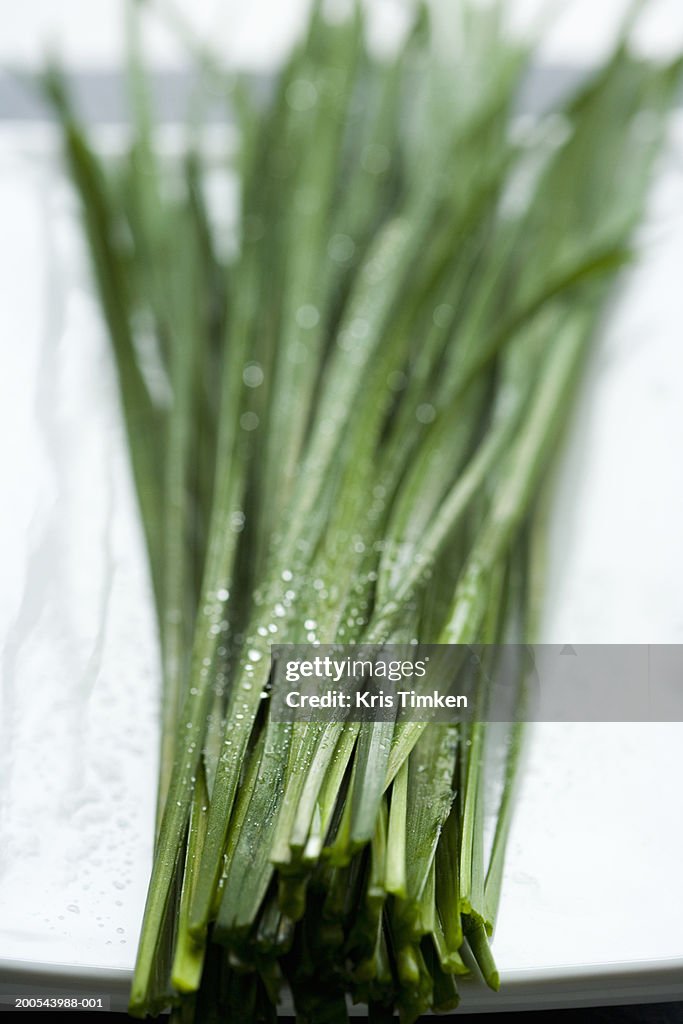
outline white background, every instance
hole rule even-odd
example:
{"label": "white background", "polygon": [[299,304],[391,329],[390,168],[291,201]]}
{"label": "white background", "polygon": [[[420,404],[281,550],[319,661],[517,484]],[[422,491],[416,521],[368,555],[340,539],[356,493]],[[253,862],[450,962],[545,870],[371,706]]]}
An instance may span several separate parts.
{"label": "white background", "polygon": [[[25,0],[22,4],[2,0],[6,11],[0,36],[0,64],[39,68],[50,48],[64,57],[65,61],[87,70],[116,67],[120,55],[123,0]],[[265,67],[285,51],[303,21],[309,0],[207,0],[174,0],[174,4],[154,0],[160,15],[149,34],[149,56],[160,67],[177,67],[183,63],[183,54],[173,33],[163,29],[164,10],[173,9],[194,26],[199,36],[210,39],[217,52],[242,66]],[[504,9],[516,26],[526,28],[552,22],[552,29],[546,32],[541,50],[548,61],[584,63],[603,53],[613,37],[616,27],[630,0],[503,0]],[[683,37],[683,4],[678,0],[648,0],[640,34],[643,46],[651,52],[673,52]],[[366,0],[374,22],[384,31],[398,20],[409,6],[409,0]],[[442,5],[456,6],[455,0],[435,0]]]}

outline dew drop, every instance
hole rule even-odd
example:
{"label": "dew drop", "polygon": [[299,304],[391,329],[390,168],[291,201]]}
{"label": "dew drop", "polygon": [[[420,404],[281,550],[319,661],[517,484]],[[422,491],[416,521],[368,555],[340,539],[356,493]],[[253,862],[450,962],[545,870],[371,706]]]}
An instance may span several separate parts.
{"label": "dew drop", "polygon": [[369,330],[369,322],[364,318],[357,317],[351,322],[350,329],[350,333],[355,339],[362,340],[368,336]]}
{"label": "dew drop", "polygon": [[296,317],[296,321],[299,327],[303,329],[311,329],[317,326],[320,320],[320,315],[318,310],[315,306],[309,305],[303,305],[297,310]]}
{"label": "dew drop", "polygon": [[230,518],[230,525],[234,532],[241,532],[245,523],[245,517],[244,513],[240,511],[235,511]]}
{"label": "dew drop", "polygon": [[332,236],[328,245],[328,255],[335,263],[347,263],[353,258],[356,248],[355,244],[350,236],[346,234],[336,234]]}
{"label": "dew drop", "polygon": [[447,327],[451,321],[454,314],[454,310],[453,306],[447,303],[444,303],[436,306],[433,313],[433,320],[436,325],[442,327]]}
{"label": "dew drop", "polygon": [[257,388],[263,383],[264,375],[261,365],[255,362],[251,362],[245,366],[242,374],[242,378],[245,385],[250,388]]}
{"label": "dew drop", "polygon": [[298,111],[306,111],[311,109],[317,103],[318,93],[313,83],[306,79],[299,78],[292,82],[287,89],[286,96],[287,102],[291,109]]}
{"label": "dew drop", "polygon": [[416,411],[416,417],[419,422],[425,424],[429,424],[433,422],[436,417],[436,412],[433,405],[428,403],[424,403],[419,405]]}
{"label": "dew drop", "polygon": [[245,411],[240,417],[240,425],[244,431],[254,431],[259,425],[259,417],[254,411]]}

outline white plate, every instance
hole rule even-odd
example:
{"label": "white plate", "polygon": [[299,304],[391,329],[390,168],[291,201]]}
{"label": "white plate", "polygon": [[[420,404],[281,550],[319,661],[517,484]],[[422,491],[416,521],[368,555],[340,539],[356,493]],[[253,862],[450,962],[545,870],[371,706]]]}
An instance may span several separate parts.
{"label": "white plate", "polygon": [[[111,997],[113,1007],[125,1006],[151,858],[157,743],[158,664],[150,590],[106,339],[90,286],[73,197],[49,160],[43,129],[0,134],[0,280],[10,283],[0,307],[0,473],[4,494],[0,552],[0,646],[3,683],[0,692],[0,995],[25,984],[44,994],[83,992]],[[683,774],[683,724],[541,726],[535,728],[510,845],[495,951],[504,978],[500,995],[465,985],[464,1004],[468,1009],[508,1009],[683,998],[683,875],[680,870],[683,824],[677,790]],[[678,118],[654,194],[639,265],[626,282],[597,350],[563,460],[552,522],[549,597],[542,638],[550,642],[682,642],[683,492],[680,446],[683,430],[683,293],[674,270],[683,264],[683,121]]]}

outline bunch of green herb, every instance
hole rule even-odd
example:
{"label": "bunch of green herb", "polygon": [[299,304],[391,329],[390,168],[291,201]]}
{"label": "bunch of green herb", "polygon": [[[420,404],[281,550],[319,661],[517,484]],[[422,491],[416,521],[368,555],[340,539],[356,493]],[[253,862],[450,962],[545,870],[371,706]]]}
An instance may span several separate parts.
{"label": "bunch of green herb", "polygon": [[[330,21],[316,2],[306,32],[264,99],[202,55],[207,94],[221,84],[238,143],[218,161],[203,154],[200,115],[206,97],[195,95],[181,158],[160,157],[135,16],[130,19],[131,142],[125,157],[103,159],[85,135],[58,71],[47,75],[47,89],[60,118],[71,175],[80,194],[97,285],[112,344],[158,612],[164,683],[158,835],[131,999],[133,1014],[156,1013],[171,1004],[181,1020],[271,1021],[287,987],[301,1021],[345,1021],[348,998],[368,1004],[373,1020],[400,1011],[402,1020],[457,1006],[459,977],[478,971],[493,989],[500,982],[489,944],[498,905],[523,725],[510,725],[496,806],[487,806],[490,733],[481,720],[470,724],[276,722],[270,715],[271,642],[415,642],[454,643],[530,640],[536,602],[534,524],[541,494],[607,294],[626,259],[680,68],[637,61],[623,42],[603,68],[520,142],[515,128],[516,102],[529,54],[506,35],[499,7],[458,7],[458,30],[445,57],[433,40],[449,37],[447,24],[434,28],[424,5],[396,55],[381,59],[369,52],[362,8],[350,2],[347,17]],[[227,238],[222,211],[207,203],[207,180],[238,180],[238,222]],[[493,813],[493,841],[484,840]]]}

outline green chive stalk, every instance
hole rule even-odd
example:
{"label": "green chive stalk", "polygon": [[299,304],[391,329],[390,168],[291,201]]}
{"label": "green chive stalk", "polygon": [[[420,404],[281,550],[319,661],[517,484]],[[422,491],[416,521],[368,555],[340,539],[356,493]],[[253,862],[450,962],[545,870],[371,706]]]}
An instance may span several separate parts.
{"label": "green chive stalk", "polygon": [[[158,835],[131,996],[130,1011],[141,1017],[173,1005],[175,1021],[272,1021],[287,989],[300,1020],[343,1022],[348,998],[368,1004],[371,1019],[413,1021],[423,1012],[457,1007],[460,979],[476,972],[494,989],[502,982],[491,951],[525,736],[526,685],[520,662],[502,758],[485,717],[490,691],[480,683],[475,720],[467,725],[417,722],[402,710],[390,721],[279,722],[273,712],[272,643],[483,644],[532,641],[539,597],[539,509],[613,281],[627,261],[680,72],[680,63],[660,67],[629,55],[627,26],[611,60],[554,111],[566,128],[561,141],[541,117],[533,149],[512,139],[518,91],[531,55],[507,36],[502,3],[483,10],[459,4],[459,31],[448,44],[451,12],[417,4],[415,23],[394,56],[376,57],[367,45],[364,9],[352,1],[333,23],[315,2],[307,34],[262,96],[188,37],[200,73],[180,158],[160,157],[142,50],[139,12],[130,7],[128,76],[132,143],[122,158],[102,157],[80,123],[62,75],[50,71],[46,90],[62,130],[68,167],[80,197],[95,282],[110,336],[157,610],[164,679]],[[204,151],[201,115],[217,85],[231,108],[238,146],[217,162]],[[217,176],[237,187],[237,227],[228,239],[207,188]]]}

